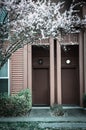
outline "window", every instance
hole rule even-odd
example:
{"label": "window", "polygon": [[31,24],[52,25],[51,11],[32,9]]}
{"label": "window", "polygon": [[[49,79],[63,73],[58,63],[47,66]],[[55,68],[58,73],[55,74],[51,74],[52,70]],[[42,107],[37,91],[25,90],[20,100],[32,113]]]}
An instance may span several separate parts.
{"label": "window", "polygon": [[0,7],[0,39],[3,39],[1,40],[6,39],[8,38],[8,24],[7,26],[8,18],[8,14],[5,8],[6,7]]}
{"label": "window", "polygon": [[[8,14],[4,6],[0,6],[0,40],[2,41],[8,38],[8,24],[7,26],[8,18]],[[0,70],[0,92],[5,93],[3,92],[8,92],[9,95],[9,59],[8,61]]]}
{"label": "window", "polygon": [[0,92],[2,93],[7,92],[9,95],[9,59],[8,62],[4,64],[4,65],[0,70]]}
{"label": "window", "polygon": [[0,77],[8,77],[8,62],[4,64],[4,65],[0,70]]}

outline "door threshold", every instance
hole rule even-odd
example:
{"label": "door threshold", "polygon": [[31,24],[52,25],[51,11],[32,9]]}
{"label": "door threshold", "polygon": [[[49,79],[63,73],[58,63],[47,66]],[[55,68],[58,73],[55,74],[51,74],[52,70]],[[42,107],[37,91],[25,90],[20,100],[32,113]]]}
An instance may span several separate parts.
{"label": "door threshold", "polygon": [[33,106],[32,109],[50,109],[50,107],[46,106],[40,106],[42,107],[39,106],[35,107],[37,106]]}
{"label": "door threshold", "polygon": [[84,107],[76,106],[63,106],[63,109],[82,109]]}

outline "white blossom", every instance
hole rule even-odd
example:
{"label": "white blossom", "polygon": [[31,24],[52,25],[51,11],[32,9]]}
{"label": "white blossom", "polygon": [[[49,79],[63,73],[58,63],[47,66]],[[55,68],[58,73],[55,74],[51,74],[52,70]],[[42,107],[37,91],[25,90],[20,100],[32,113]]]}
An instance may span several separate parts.
{"label": "white blossom", "polygon": [[65,10],[64,12],[61,12],[62,7],[63,9],[64,2],[60,2],[56,3],[52,2],[49,0],[37,0],[36,2],[32,0],[2,0],[2,2],[6,9],[8,13],[9,19],[9,29],[10,33],[9,34],[10,46],[6,51],[5,55],[10,56],[8,53],[10,51],[9,49],[10,47],[12,52],[16,51],[15,50],[14,47],[18,48],[24,44],[36,42],[34,41],[38,40],[43,39],[51,37],[51,36],[55,38],[59,38],[60,35],[73,32],[76,31],[76,27],[81,26],[81,24],[86,24],[86,16],[84,20],[81,20],[79,16],[76,13],[75,15],[74,5],[71,6],[69,10]]}

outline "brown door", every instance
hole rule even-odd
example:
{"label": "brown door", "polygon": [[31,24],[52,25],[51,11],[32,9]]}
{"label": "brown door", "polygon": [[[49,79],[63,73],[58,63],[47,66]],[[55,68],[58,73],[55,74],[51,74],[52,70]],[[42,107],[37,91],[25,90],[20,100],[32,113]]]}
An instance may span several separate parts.
{"label": "brown door", "polygon": [[78,73],[76,72],[78,72],[76,68],[63,68],[62,71],[62,103],[64,104],[68,104],[79,105],[79,86]]}
{"label": "brown door", "polygon": [[33,69],[33,79],[32,94],[32,101],[33,105],[49,105],[50,103],[49,98],[50,100],[50,97],[49,92],[50,94],[49,87],[49,69],[47,68],[37,68]]}
{"label": "brown door", "polygon": [[62,103],[64,104],[75,105],[79,105],[79,96],[80,98],[79,92],[80,88],[79,87],[79,46],[77,45],[68,45],[64,47],[64,45],[61,50],[61,55],[62,59],[61,60],[62,68],[61,70],[62,72],[61,76],[62,74]]}

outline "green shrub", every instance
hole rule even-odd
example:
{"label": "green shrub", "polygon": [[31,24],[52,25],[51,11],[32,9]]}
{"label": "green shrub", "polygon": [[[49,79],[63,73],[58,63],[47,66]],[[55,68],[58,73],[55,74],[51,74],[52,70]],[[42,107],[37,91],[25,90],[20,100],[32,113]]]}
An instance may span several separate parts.
{"label": "green shrub", "polygon": [[84,94],[83,97],[83,106],[86,107],[86,94]]}
{"label": "green shrub", "polygon": [[24,89],[26,90],[22,90],[17,94],[13,96],[9,96],[5,93],[6,94],[0,94],[0,116],[19,116],[26,115],[31,110],[32,104],[32,100],[31,93],[29,89]]}
{"label": "green shrub", "polygon": [[86,101],[86,94],[83,95],[83,100]]}
{"label": "green shrub", "polygon": [[64,115],[64,111],[62,105],[56,104],[55,104],[51,106],[51,113],[55,116],[63,116]]}

